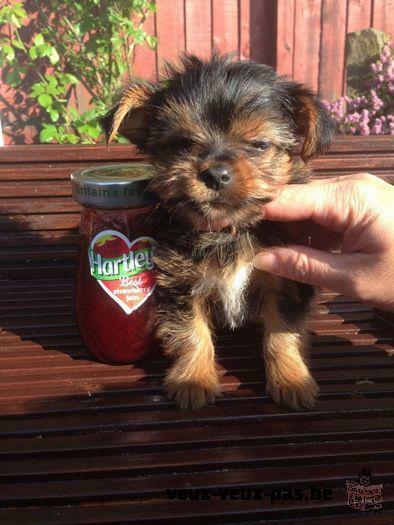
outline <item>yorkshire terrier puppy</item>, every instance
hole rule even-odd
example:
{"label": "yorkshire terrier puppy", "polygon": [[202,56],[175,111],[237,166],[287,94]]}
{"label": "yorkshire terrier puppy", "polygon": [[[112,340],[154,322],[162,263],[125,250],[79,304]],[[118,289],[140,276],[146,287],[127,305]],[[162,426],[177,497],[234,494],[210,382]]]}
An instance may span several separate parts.
{"label": "yorkshire terrier puppy", "polygon": [[[229,57],[215,54],[207,62],[194,56],[184,56],[179,67],[167,66],[165,78],[155,84],[134,80],[127,85],[118,103],[103,119],[108,141],[118,132],[129,139],[157,168],[151,186],[160,201],[162,227],[158,240],[161,247],[156,258],[158,307],[156,320],[157,334],[173,364],[165,377],[165,387],[170,397],[174,397],[179,407],[196,409],[213,400],[220,392],[213,340],[215,323],[221,322],[233,329],[251,318],[264,323],[263,353],[265,365],[267,390],[276,402],[295,409],[313,407],[319,390],[306,365],[305,348],[307,344],[306,321],[313,290],[310,286],[279,278],[254,269],[252,263],[254,255],[267,247],[288,242],[283,225],[261,221],[263,205],[275,198],[282,185],[304,183],[310,175],[304,161],[329,147],[334,130],[333,122],[314,94],[299,84],[278,76],[270,67],[248,61],[234,61]],[[293,158],[293,149],[301,142],[301,160]]]}

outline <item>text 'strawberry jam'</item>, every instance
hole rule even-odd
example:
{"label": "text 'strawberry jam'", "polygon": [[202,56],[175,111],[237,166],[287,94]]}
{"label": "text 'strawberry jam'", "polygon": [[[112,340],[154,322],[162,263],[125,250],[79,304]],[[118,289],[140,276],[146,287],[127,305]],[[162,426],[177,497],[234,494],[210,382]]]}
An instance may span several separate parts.
{"label": "text 'strawberry jam'", "polygon": [[82,205],[79,250],[75,294],[75,307],[78,326],[85,343],[93,355],[100,360],[109,363],[130,363],[142,360],[152,354],[157,348],[153,334],[153,320],[155,305],[154,291],[155,281],[153,255],[157,246],[154,236],[155,226],[152,213],[155,207],[154,200],[147,188],[154,170],[149,164],[129,163],[84,169],[73,173],[71,179],[74,200]]}

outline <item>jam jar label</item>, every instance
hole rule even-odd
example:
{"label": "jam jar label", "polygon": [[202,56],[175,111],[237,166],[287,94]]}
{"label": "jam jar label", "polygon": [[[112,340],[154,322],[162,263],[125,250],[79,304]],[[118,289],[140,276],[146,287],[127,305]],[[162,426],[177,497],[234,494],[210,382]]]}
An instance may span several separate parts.
{"label": "jam jar label", "polygon": [[156,241],[150,237],[144,236],[137,238],[130,242],[126,236],[119,232],[112,230],[103,230],[92,239],[88,250],[91,275],[96,278],[99,284],[108,295],[123,309],[126,314],[130,314],[141,306],[150,296],[154,292],[155,282],[153,255],[157,245]]}

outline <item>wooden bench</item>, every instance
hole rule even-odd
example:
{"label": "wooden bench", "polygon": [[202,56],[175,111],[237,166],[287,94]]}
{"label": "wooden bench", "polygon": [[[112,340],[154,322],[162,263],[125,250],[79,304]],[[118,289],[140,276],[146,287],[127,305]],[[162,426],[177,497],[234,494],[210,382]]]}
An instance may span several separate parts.
{"label": "wooden bench", "polygon": [[[72,202],[68,175],[82,166],[139,159],[129,146],[118,145],[108,151],[102,146],[19,146],[0,148],[0,525],[162,524],[265,523],[340,524],[388,525],[394,523],[394,327],[367,306],[330,292],[322,292],[311,326],[312,337],[311,364],[322,391],[315,410],[295,413],[275,406],[265,394],[264,379],[258,349],[261,335],[256,328],[221,334],[218,345],[224,395],[217,403],[196,413],[181,413],[163,394],[160,384],[167,363],[159,358],[137,366],[108,366],[91,359],[77,332],[73,315],[72,286],[80,208]],[[394,146],[392,137],[352,138],[338,139],[329,154],[313,162],[317,177],[368,171],[394,182]],[[380,513],[364,512],[362,516],[346,504],[346,479],[357,481],[362,466],[371,469],[376,482],[384,483],[383,509]],[[332,497],[311,500],[310,486],[316,499],[323,489],[332,489]],[[252,499],[238,499],[236,489],[250,489]],[[304,489],[301,499],[291,499],[287,489]],[[279,489],[271,495],[279,499],[272,503],[269,493],[274,486]],[[176,493],[174,489],[196,489]]]}

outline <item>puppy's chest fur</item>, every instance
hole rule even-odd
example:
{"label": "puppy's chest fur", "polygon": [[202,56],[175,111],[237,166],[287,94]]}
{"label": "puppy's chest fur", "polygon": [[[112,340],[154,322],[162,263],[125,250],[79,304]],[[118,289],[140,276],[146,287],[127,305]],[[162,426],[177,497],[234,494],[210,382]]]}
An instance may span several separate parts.
{"label": "puppy's chest fur", "polygon": [[232,268],[219,268],[213,264],[207,267],[203,275],[196,283],[192,290],[193,295],[204,295],[209,296],[215,311],[223,323],[233,328],[240,326],[245,320],[248,311],[246,297],[253,267],[251,261],[247,261],[241,257]]}
{"label": "puppy's chest fur", "polygon": [[241,325],[245,320],[248,314],[247,293],[253,269],[252,261],[257,249],[253,238],[246,234],[227,244],[219,244],[208,251],[200,267],[201,271],[192,289],[192,295],[201,295],[209,298],[212,306],[221,322],[233,328]]}

